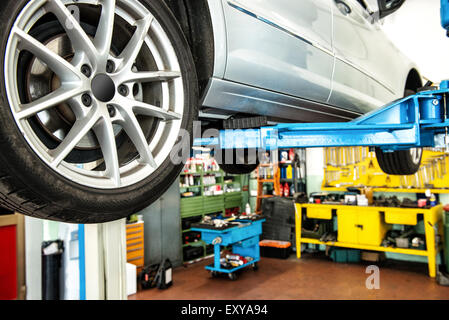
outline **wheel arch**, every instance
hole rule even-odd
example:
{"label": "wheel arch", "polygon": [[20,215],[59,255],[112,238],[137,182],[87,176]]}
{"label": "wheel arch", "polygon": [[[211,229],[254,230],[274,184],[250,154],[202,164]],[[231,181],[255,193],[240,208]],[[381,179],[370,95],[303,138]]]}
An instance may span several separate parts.
{"label": "wheel arch", "polygon": [[207,0],[197,0],[193,1],[187,0],[164,0],[176,18],[188,42],[194,59],[199,85],[199,93],[201,97],[205,91],[210,78],[213,76],[214,68],[214,56],[215,52],[214,43],[214,35],[210,9]]}
{"label": "wheel arch", "polygon": [[406,81],[404,90],[405,89],[407,89],[415,91],[423,86],[422,79],[420,74],[416,68],[412,68],[409,72]]}

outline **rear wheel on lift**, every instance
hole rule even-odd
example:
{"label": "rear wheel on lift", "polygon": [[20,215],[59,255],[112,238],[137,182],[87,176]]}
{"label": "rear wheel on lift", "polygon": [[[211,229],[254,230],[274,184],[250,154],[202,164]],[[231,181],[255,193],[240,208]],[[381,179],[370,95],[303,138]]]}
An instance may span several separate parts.
{"label": "rear wheel on lift", "polygon": [[379,148],[376,148],[376,155],[380,168],[386,173],[392,175],[411,175],[416,173],[419,169],[421,163],[423,150],[420,148],[413,148],[409,150],[402,150],[390,152],[385,152]]}
{"label": "rear wheel on lift", "polygon": [[[409,150],[401,150],[390,152],[386,152],[379,148],[375,149],[377,159],[380,167],[386,174],[395,175],[410,175],[414,174],[418,171],[421,164],[423,149],[421,148],[413,148]],[[406,89],[404,93],[404,97],[412,95],[416,93],[414,90]]]}

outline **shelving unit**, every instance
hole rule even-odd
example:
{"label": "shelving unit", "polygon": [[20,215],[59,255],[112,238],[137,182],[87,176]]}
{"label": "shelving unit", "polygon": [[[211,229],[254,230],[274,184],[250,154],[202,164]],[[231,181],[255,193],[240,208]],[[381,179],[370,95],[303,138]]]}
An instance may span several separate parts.
{"label": "shelving unit", "polygon": [[[261,214],[262,208],[262,200],[266,198],[270,198],[280,194],[279,175],[279,166],[275,163],[267,163],[263,164],[260,164],[257,170],[257,194],[256,213]],[[272,194],[264,194],[264,184],[272,184]]]}
{"label": "shelving unit", "polygon": [[[281,170],[280,177],[280,184],[289,183],[290,188],[293,183],[295,192],[302,192],[307,193],[306,180],[306,149],[294,149],[295,155],[294,160],[282,161],[279,162],[280,172]],[[283,168],[287,168],[288,166],[292,166],[292,178],[282,177],[282,172]],[[289,149],[280,149],[279,152],[289,152]],[[292,194],[290,194],[290,198],[292,198]]]}
{"label": "shelving unit", "polygon": [[[188,171],[183,172],[180,179],[181,203],[181,218],[183,222],[182,232],[183,248],[184,256],[186,256],[185,252],[198,248],[202,248],[202,254],[191,259],[184,259],[184,263],[195,262],[210,256],[213,252],[213,246],[209,246],[203,241],[190,242],[185,238],[192,235],[192,231],[188,225],[194,222],[200,221],[205,215],[214,214],[219,214],[226,215],[226,210],[236,208],[241,212],[243,204],[242,201],[243,176],[239,175],[230,175],[221,170],[209,171],[202,171],[202,165],[197,165],[194,172]],[[216,195],[208,189],[217,186],[224,193]],[[186,176],[190,181],[190,176],[193,176],[194,185],[186,185]],[[186,192],[193,192],[195,196],[189,197],[181,197]]]}
{"label": "shelving unit", "polygon": [[[261,163],[257,170],[257,193],[256,212],[261,214],[262,208],[262,202],[264,198],[269,198],[275,196],[284,196],[283,190],[283,186],[287,183],[290,189],[293,183],[295,193],[296,192],[303,192],[307,193],[306,182],[306,153],[305,149],[294,149],[295,155],[293,160],[280,161],[282,152],[289,152],[291,149],[278,149],[279,154],[271,154],[265,158],[271,162]],[[272,184],[273,193],[268,195],[263,193],[263,186],[268,183]],[[292,173],[291,177],[285,176],[281,173],[289,167],[291,166]],[[267,169],[270,173],[269,178],[267,178]],[[288,198],[292,198],[292,193]]]}

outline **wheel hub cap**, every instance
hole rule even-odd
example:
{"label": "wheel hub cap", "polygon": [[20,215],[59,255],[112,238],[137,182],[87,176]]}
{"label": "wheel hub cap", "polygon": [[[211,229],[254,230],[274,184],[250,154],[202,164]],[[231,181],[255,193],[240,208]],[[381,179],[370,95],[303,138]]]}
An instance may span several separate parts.
{"label": "wheel hub cap", "polygon": [[112,100],[114,98],[116,89],[115,90],[115,85],[111,78],[105,74],[100,74],[96,76],[93,78],[91,86],[92,86],[92,92],[95,97],[102,102],[108,102]]}

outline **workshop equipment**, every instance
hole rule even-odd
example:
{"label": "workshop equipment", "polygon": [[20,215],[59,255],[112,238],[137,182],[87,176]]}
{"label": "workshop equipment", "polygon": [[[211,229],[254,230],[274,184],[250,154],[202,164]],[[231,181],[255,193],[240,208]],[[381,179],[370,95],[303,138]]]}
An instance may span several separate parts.
{"label": "workshop equipment", "polygon": [[[218,226],[213,223],[211,224],[201,223],[193,225],[191,230],[201,232],[202,236],[202,240],[208,244],[214,245],[214,264],[206,266],[206,269],[211,271],[212,275],[216,276],[221,273],[226,274],[232,280],[236,280],[237,276],[235,272],[251,265],[255,271],[258,267],[257,263],[260,259],[260,255],[259,238],[262,233],[262,223],[266,220],[260,216],[253,216],[253,219],[236,219],[223,225]],[[248,261],[237,266],[223,266],[221,258],[221,247],[227,247],[232,246],[232,254],[242,256]]]}
{"label": "workshop equipment", "polygon": [[[429,276],[434,278],[436,274],[436,257],[440,250],[436,240],[436,234],[435,227],[442,225],[443,206],[439,205],[429,208],[372,207],[364,207],[340,205],[312,204],[296,203],[296,237],[297,257],[301,259],[301,244],[312,244],[372,251],[400,253],[428,257]],[[387,231],[395,224],[399,225],[414,226],[418,225],[418,215],[422,215],[425,232],[425,247],[411,248],[398,248],[394,246],[382,246],[383,241],[387,235]],[[303,230],[304,219],[315,220],[320,220],[324,222],[330,222],[337,216],[337,223],[338,235],[336,240],[324,241],[309,237],[300,230]]]}
{"label": "workshop equipment", "polygon": [[446,270],[449,274],[449,205],[446,205],[444,209],[445,211],[443,221],[444,219],[444,253]]}
{"label": "workshop equipment", "polygon": [[341,263],[359,263],[361,260],[361,251],[359,250],[353,249],[349,249],[332,247],[329,251],[329,256],[334,262]]}
{"label": "workshop equipment", "polygon": [[273,258],[283,259],[287,259],[290,256],[291,252],[291,243],[287,241],[267,240],[263,240],[259,242],[260,248],[260,252],[262,257]]}
{"label": "workshop equipment", "polygon": [[165,259],[162,263],[149,266],[142,269],[140,276],[140,280],[141,288],[145,290],[157,287],[158,288],[163,290],[168,288],[172,286],[173,284],[172,269],[172,265],[169,259]]}
{"label": "workshop equipment", "polygon": [[42,243],[42,300],[61,300],[60,287],[60,279],[61,281],[60,271],[62,264],[62,255],[64,251],[64,244],[62,240],[57,240],[53,241],[46,241]]}

